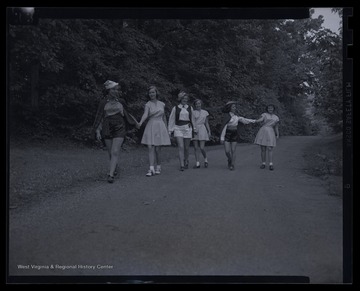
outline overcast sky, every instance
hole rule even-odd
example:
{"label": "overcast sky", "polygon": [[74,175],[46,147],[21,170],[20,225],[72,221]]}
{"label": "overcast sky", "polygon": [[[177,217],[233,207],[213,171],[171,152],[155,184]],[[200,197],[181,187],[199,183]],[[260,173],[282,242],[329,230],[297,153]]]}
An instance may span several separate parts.
{"label": "overcast sky", "polygon": [[329,29],[336,33],[339,33],[340,22],[340,18],[338,14],[337,13],[333,13],[331,12],[331,8],[314,8],[315,12],[312,17],[316,19],[319,15],[323,15],[324,17],[324,23],[322,24],[324,27]]}

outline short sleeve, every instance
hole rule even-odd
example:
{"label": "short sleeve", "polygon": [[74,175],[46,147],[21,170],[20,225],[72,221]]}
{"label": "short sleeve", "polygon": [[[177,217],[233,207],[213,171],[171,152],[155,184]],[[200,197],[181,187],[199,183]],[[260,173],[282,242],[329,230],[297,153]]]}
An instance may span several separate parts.
{"label": "short sleeve", "polygon": [[204,110],[204,117],[210,116],[209,115],[208,111]]}
{"label": "short sleeve", "polygon": [[149,110],[150,108],[150,104],[148,101],[145,105],[145,109]]}

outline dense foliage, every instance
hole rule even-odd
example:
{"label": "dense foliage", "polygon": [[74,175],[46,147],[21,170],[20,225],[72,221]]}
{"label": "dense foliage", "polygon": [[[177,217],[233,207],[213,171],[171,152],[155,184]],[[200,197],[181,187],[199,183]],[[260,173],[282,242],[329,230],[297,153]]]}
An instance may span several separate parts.
{"label": "dense foliage", "polygon": [[[319,124],[324,124],[336,131],[341,131],[342,109],[342,70],[341,36],[321,27],[322,18],[290,21],[290,20],[175,20],[94,20],[80,19],[68,20],[40,19],[37,26],[10,25],[8,34],[9,68],[10,131],[12,135],[61,135],[82,140],[92,138],[91,129],[98,103],[103,96],[102,85],[108,78],[121,84],[122,97],[126,100],[130,112],[140,120],[146,100],[146,88],[150,85],[156,85],[161,93],[160,99],[165,102],[168,115],[176,100],[177,93],[181,90],[187,91],[192,99],[200,98],[211,115],[210,123],[217,142],[221,120],[221,107],[229,100],[240,101],[239,111],[242,116],[255,119],[263,112],[266,104],[273,103],[281,120],[280,133],[284,135],[315,134],[319,129]],[[251,141],[259,128],[255,124],[243,127],[243,140]],[[139,135],[133,134],[131,138],[137,140]]]}

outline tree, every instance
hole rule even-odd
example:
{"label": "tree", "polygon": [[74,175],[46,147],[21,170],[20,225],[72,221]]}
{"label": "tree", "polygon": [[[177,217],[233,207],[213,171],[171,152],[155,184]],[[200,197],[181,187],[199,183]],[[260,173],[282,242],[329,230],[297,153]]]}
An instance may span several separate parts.
{"label": "tree", "polygon": [[[322,110],[324,102],[333,109],[338,99],[331,81],[335,81],[335,72],[341,63],[338,47],[340,39],[321,29],[321,19],[301,20],[240,20],[212,19],[192,20],[160,19],[138,21],[128,20],[87,20],[83,19],[65,20],[40,19],[38,26],[10,26],[9,40],[10,54],[10,106],[12,110],[12,125],[20,125],[29,131],[57,133],[84,138],[89,134],[98,102],[102,97],[102,84],[108,79],[120,82],[122,95],[128,104],[130,111],[139,119],[147,99],[145,95],[148,85],[156,85],[159,89],[168,114],[176,101],[176,95],[181,90],[187,91],[192,99],[201,98],[211,115],[210,124],[215,135],[219,134],[221,119],[221,108],[229,100],[240,101],[239,112],[244,116],[256,118],[268,103],[276,104],[282,123],[282,134],[304,134],[311,115],[303,114],[310,103],[318,115],[326,117],[329,122],[337,117],[339,112]],[[243,131],[243,139],[250,142],[254,137],[257,128],[249,126]],[[314,102],[309,103],[308,92],[315,95]],[[42,114],[33,114],[37,107]]]}

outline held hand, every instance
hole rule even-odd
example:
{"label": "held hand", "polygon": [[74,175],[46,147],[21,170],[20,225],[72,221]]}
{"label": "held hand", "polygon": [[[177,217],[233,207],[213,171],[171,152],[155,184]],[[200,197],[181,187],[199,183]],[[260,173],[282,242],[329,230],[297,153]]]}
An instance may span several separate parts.
{"label": "held hand", "polygon": [[279,135],[276,135],[276,138],[279,139]]}
{"label": "held hand", "polygon": [[140,123],[136,122],[136,128],[139,129],[140,129],[141,125]]}

